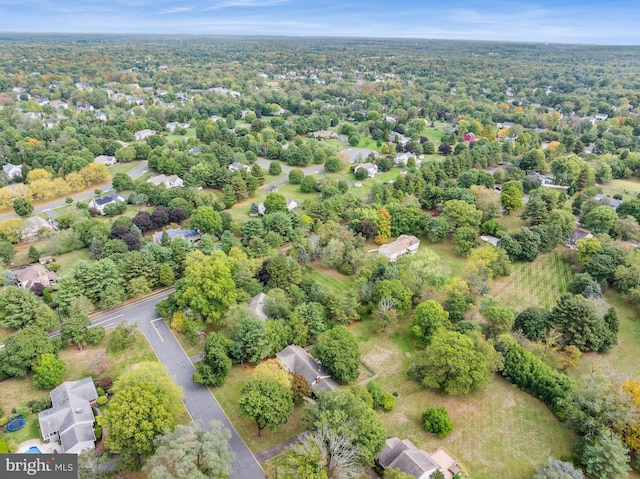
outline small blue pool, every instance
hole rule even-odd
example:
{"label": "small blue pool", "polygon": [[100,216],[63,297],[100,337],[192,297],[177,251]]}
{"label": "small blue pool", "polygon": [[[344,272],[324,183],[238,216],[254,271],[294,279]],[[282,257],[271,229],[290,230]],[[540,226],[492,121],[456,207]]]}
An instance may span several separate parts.
{"label": "small blue pool", "polygon": [[28,450],[23,453],[27,454],[42,454],[42,453],[37,446],[31,446]]}

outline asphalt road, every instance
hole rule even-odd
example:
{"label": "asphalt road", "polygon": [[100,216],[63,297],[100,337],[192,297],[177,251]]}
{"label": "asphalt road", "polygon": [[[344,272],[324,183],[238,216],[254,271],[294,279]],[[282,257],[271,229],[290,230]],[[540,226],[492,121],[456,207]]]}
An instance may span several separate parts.
{"label": "asphalt road", "polygon": [[[67,205],[65,197],[45,203],[37,205],[34,205],[34,209],[33,213],[46,212],[54,220],[56,216],[54,210]],[[71,196],[75,202],[89,199],[95,196],[94,189],[91,189]],[[132,178],[136,178],[144,173],[149,169],[146,161],[127,174]],[[99,187],[104,193],[109,192],[112,188],[112,183],[110,182]],[[17,216],[19,216],[12,212],[0,215],[0,221]]]}
{"label": "asphalt road", "polygon": [[143,333],[161,363],[165,365],[176,381],[184,390],[184,403],[193,420],[201,420],[206,427],[214,419],[223,423],[231,432],[231,438],[229,444],[230,449],[235,455],[235,460],[231,463],[232,471],[230,479],[265,479],[265,474],[256,458],[240,437],[214,396],[207,387],[192,382],[191,378],[195,369],[189,358],[171,332],[168,326],[155,312],[156,303],[174,291],[168,290],[154,296],[114,310],[109,313],[92,318],[92,325],[108,328],[114,327],[124,321],[137,324],[137,329]]}

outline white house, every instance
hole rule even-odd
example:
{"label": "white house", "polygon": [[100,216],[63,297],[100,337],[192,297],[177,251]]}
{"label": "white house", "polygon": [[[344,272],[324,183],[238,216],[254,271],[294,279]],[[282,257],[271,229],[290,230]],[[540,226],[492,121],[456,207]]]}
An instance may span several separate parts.
{"label": "white house", "polygon": [[178,128],[181,128],[186,129],[190,128],[190,124],[189,123],[172,122],[168,123],[167,123],[165,127],[168,131],[173,132]]}
{"label": "white house", "polygon": [[134,133],[134,141],[140,141],[144,140],[149,137],[153,136],[157,133],[153,130],[149,129],[143,129],[145,130],[141,130]]}
{"label": "white house", "polygon": [[300,206],[299,203],[292,199],[286,198],[286,202],[287,210],[290,211],[291,211]]}
{"label": "white house", "polygon": [[402,234],[395,241],[381,246],[377,252],[381,255],[387,257],[390,261],[394,262],[405,254],[413,254],[418,250],[420,241],[417,237],[410,235],[406,235]]}
{"label": "white house", "polygon": [[6,163],[2,168],[4,172],[7,176],[10,179],[22,176],[22,165],[14,165],[10,163]]}
{"label": "white house", "polygon": [[43,441],[48,441],[52,443],[60,442],[64,453],[79,453],[84,450],[94,448],[95,436],[93,426],[95,420],[91,403],[97,399],[98,395],[92,377],[87,377],[77,381],[71,381],[65,382],[50,392],[52,407],[38,414],[38,419]]}
{"label": "white house", "polygon": [[232,162],[228,167],[229,171],[233,171],[232,172],[244,170],[247,172],[251,172],[251,168],[247,165],[239,162]]}
{"label": "white house", "polygon": [[367,172],[368,177],[371,178],[378,174],[378,166],[372,163],[368,162],[367,163],[357,164],[354,168],[354,173],[358,171],[360,169],[365,169]]}
{"label": "white house", "polygon": [[404,152],[406,153],[401,153],[395,156],[394,163],[397,165],[401,165],[406,166],[409,160],[409,159],[413,158],[417,165],[419,161],[416,156],[416,155],[410,152]]}
{"label": "white house", "polygon": [[104,112],[97,111],[94,115],[95,118],[100,121],[107,121],[108,119],[108,115]]}
{"label": "white house", "polygon": [[104,208],[109,204],[126,201],[125,197],[115,194],[91,199],[89,203],[89,209],[94,209],[104,216]]}
{"label": "white house", "polygon": [[102,155],[100,155],[95,158],[94,159],[94,163],[98,163],[103,164],[106,166],[111,166],[116,164],[117,160],[114,156]]}
{"label": "white house", "polygon": [[157,185],[163,184],[166,188],[171,189],[169,188],[183,187],[184,185],[183,181],[179,176],[175,175],[168,176],[164,174],[161,174],[154,177],[148,179],[147,182]]}

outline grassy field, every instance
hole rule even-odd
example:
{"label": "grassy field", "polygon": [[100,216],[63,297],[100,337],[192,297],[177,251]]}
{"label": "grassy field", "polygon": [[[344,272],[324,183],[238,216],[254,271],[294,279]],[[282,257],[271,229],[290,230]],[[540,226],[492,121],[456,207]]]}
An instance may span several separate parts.
{"label": "grassy field", "polygon": [[629,179],[615,179],[608,183],[601,186],[604,194],[611,196],[617,194],[621,194],[624,200],[634,199],[639,192],[640,194],[640,179],[634,177]]}
{"label": "grassy field", "polygon": [[549,308],[553,307],[562,293],[566,292],[572,277],[571,267],[563,261],[559,252],[555,251],[550,253],[541,255],[533,262],[519,262],[514,264],[511,275],[499,279],[494,282],[490,295],[500,296],[505,304],[521,310],[531,306],[543,306]]}
{"label": "grassy field", "polygon": [[112,177],[119,173],[127,173],[145,162],[143,161],[130,161],[132,162],[117,163],[114,165],[109,167],[109,171]]}
{"label": "grassy field", "polygon": [[[486,390],[466,396],[444,396],[432,390],[426,389],[406,376],[413,348],[407,333],[408,321],[401,322],[394,333],[387,335],[379,335],[374,332],[370,322],[366,321],[355,325],[352,329],[359,339],[362,357],[378,371],[380,382],[386,391],[398,393],[395,411],[380,414],[388,435],[407,438],[423,449],[433,451],[443,445],[460,460],[463,468],[472,479],[484,479],[490,477],[507,477],[511,479],[529,479],[537,466],[545,463],[548,456],[558,457],[570,454],[576,440],[567,429],[561,425],[543,404],[529,395],[519,390],[497,375]],[[421,425],[421,413],[430,406],[446,406],[455,427],[454,431],[448,438],[440,439],[424,432]]]}
{"label": "grassy field", "polygon": [[609,304],[615,308],[618,315],[619,323],[618,344],[610,351],[606,353],[587,353],[583,355],[580,365],[570,373],[580,376],[588,374],[594,369],[599,369],[614,374],[615,379],[624,380],[633,379],[640,380],[640,372],[636,361],[630,358],[637,358],[640,354],[640,320],[637,307],[628,304],[617,291],[608,291],[605,296]]}
{"label": "grassy field", "polygon": [[352,289],[354,283],[355,277],[351,277],[345,276],[333,269],[323,267],[320,262],[316,262],[311,269],[308,270],[308,274],[312,278],[319,284],[326,287],[331,293],[341,294]]}
{"label": "grassy field", "polygon": [[301,421],[303,414],[303,405],[297,405],[290,420],[276,431],[265,428],[262,432],[262,437],[258,437],[256,424],[252,419],[244,417],[238,417],[239,409],[238,405],[243,384],[252,377],[253,366],[246,365],[234,365],[231,370],[223,386],[216,388],[211,388],[211,390],[240,435],[252,452],[256,453],[275,445],[304,431],[304,427]]}
{"label": "grassy field", "polygon": [[445,241],[438,243],[429,243],[423,240],[420,245],[420,249],[426,248],[435,252],[441,257],[441,263],[448,272],[455,276],[461,276],[466,264],[466,259],[456,253],[452,241],[446,239]]}

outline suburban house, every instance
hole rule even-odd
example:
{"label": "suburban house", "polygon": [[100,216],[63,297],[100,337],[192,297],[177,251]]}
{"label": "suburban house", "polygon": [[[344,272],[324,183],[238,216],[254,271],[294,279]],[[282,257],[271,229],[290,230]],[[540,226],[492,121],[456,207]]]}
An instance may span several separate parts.
{"label": "suburban house", "polygon": [[186,230],[177,228],[161,231],[155,232],[152,238],[154,243],[159,245],[161,242],[163,234],[166,232],[169,240],[176,238],[182,238],[188,241],[193,244],[197,243],[201,238],[201,234],[194,230]]}
{"label": "suburban house", "polygon": [[91,199],[89,203],[89,209],[94,209],[104,216],[104,208],[109,204],[126,201],[125,197],[115,194],[113,195],[109,195],[97,198]]}
{"label": "suburban house", "polygon": [[107,113],[98,111],[99,112],[95,112],[94,116],[97,120],[102,121],[106,121],[108,120],[108,116]]}
{"label": "suburban house", "polygon": [[313,392],[330,391],[338,388],[339,385],[306,350],[297,345],[289,345],[276,355],[286,369],[291,373],[301,374],[311,386]]}
{"label": "suburban house", "polygon": [[456,457],[450,454],[447,450],[442,447],[438,448],[432,455],[418,448],[408,439],[402,440],[397,437],[393,437],[387,439],[384,447],[375,461],[382,469],[393,468],[410,475],[418,479],[428,479],[434,472],[439,471],[444,475],[446,479],[450,479],[461,471],[457,465],[458,461]]}
{"label": "suburban house", "polygon": [[494,246],[498,246],[498,242],[500,241],[500,238],[494,237],[496,236],[486,235],[481,235],[479,239],[486,243]]}
{"label": "suburban house", "polygon": [[474,133],[470,132],[466,133],[463,136],[464,141],[469,141],[469,142],[477,140],[476,139],[476,137]]}
{"label": "suburban house", "polygon": [[21,236],[22,240],[28,240],[40,238],[40,234],[43,229],[51,230],[55,229],[53,225],[48,221],[38,216],[32,216],[23,220],[21,226]]}
{"label": "suburban house", "polygon": [[165,128],[170,132],[175,132],[176,129],[179,128],[187,129],[190,128],[190,124],[188,123],[175,122],[171,122],[166,124]]}
{"label": "suburban house", "polygon": [[395,241],[381,246],[377,252],[381,255],[387,257],[390,261],[394,262],[405,254],[412,254],[418,250],[420,241],[417,237],[410,235],[406,235],[402,234]]}
{"label": "suburban house", "polygon": [[397,469],[418,479],[428,479],[435,472],[441,470],[441,467],[424,451],[418,448],[408,439],[402,440],[396,437],[386,439],[385,445],[376,460],[380,467],[384,469],[390,468]]}
{"label": "suburban house", "polygon": [[68,104],[65,102],[61,100],[57,100],[50,102],[50,106],[54,107],[53,108],[65,110],[68,109]]}
{"label": "suburban house", "polygon": [[413,158],[417,165],[419,161],[416,156],[416,155],[410,152],[404,152],[406,153],[401,153],[396,155],[394,162],[397,165],[402,165],[406,166],[409,160],[409,159]]}
{"label": "suburban house", "polygon": [[248,165],[238,162],[232,162],[228,167],[229,171],[233,171],[232,172],[244,170],[250,173],[251,169]]}
{"label": "suburban house", "polygon": [[175,175],[168,176],[164,174],[161,174],[154,177],[148,179],[147,182],[151,183],[155,185],[163,185],[170,190],[170,188],[183,187],[184,185],[183,181],[179,176]]}
{"label": "suburban house", "polygon": [[106,166],[111,166],[116,164],[117,163],[117,159],[113,156],[104,155],[100,155],[95,158],[94,159],[94,163],[100,163],[105,165]]}
{"label": "suburban house", "polygon": [[247,304],[248,308],[254,313],[256,317],[262,320],[266,320],[268,316],[264,310],[265,299],[266,300],[268,296],[262,292],[257,295],[251,298],[251,299]]}
{"label": "suburban house", "polygon": [[593,234],[587,230],[580,228],[576,228],[571,234],[566,244],[570,249],[574,249],[576,244],[582,239],[586,239],[593,238]]}
{"label": "suburban house", "polygon": [[354,168],[354,173],[358,171],[359,169],[363,169],[367,171],[368,177],[371,178],[378,174],[378,166],[370,162],[368,162],[366,163],[357,164]]}
{"label": "suburban house", "polygon": [[595,201],[597,201],[603,205],[605,205],[609,206],[614,209],[618,208],[622,202],[622,201],[611,197],[606,195],[598,194],[593,197]]}
{"label": "suburban house", "polygon": [[93,449],[95,440],[94,427],[94,416],[91,403],[97,399],[98,395],[92,377],[87,377],[80,380],[65,382],[51,391],[50,395],[53,407],[39,413],[38,418],[41,433],[44,441],[55,442],[60,441],[63,453],[74,453],[78,454],[85,449]]}
{"label": "suburban house", "polygon": [[402,146],[404,146],[410,143],[410,138],[405,137],[403,134],[395,132],[392,131],[388,136],[388,141],[392,143],[396,143]]}
{"label": "suburban house", "polygon": [[334,139],[338,139],[338,136],[336,132],[328,130],[322,130],[311,133],[311,135],[315,138]]}
{"label": "suburban house", "polygon": [[80,104],[76,106],[76,111],[80,112],[81,111],[94,111],[94,107],[92,105],[86,104]]}
{"label": "suburban house", "polygon": [[57,282],[57,277],[56,272],[48,271],[42,266],[44,265],[37,263],[39,264],[32,264],[12,271],[16,275],[17,285],[28,290],[30,290],[35,284],[39,284],[45,287],[51,286]]}
{"label": "suburban house", "polygon": [[157,133],[153,130],[149,129],[143,129],[145,130],[141,130],[134,133],[134,138],[133,136],[134,141],[140,141],[144,140],[149,137],[153,136]]}
{"label": "suburban house", "polygon": [[10,163],[7,163],[2,167],[4,172],[10,180],[16,177],[21,177],[22,175],[22,165],[14,165]]}

